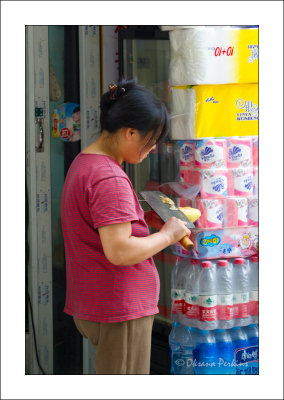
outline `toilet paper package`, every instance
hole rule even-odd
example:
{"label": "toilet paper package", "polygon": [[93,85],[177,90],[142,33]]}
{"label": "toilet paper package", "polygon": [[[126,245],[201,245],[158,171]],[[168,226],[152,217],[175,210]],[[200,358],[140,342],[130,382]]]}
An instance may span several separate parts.
{"label": "toilet paper package", "polygon": [[225,208],[224,212],[225,218],[224,226],[229,228],[230,227],[247,226],[249,225],[248,220],[248,199],[245,197],[231,197],[226,199],[225,204]]}
{"label": "toilet paper package", "polygon": [[193,26],[189,27],[183,26],[184,29],[174,29],[169,32],[171,55],[169,70],[169,81],[171,85],[191,85],[257,83],[258,81],[258,27],[202,26]]}
{"label": "toilet paper package", "polygon": [[194,167],[204,169],[215,168],[225,168],[227,165],[226,158],[227,160],[227,144],[226,139],[211,139],[205,140],[195,141],[194,146]]}
{"label": "toilet paper package", "polygon": [[183,257],[202,258],[207,259],[241,257],[247,257],[258,254],[259,243],[258,238],[258,228],[250,226],[250,227],[227,228],[221,229],[209,229],[205,230],[197,229],[192,229],[190,238],[194,245],[194,249],[189,252],[182,247],[179,243],[170,247],[171,252],[176,255]]}
{"label": "toilet paper package", "polygon": [[258,150],[259,152],[258,143],[258,137],[253,137],[252,140],[252,148],[253,160],[253,164],[254,168],[258,167]]}
{"label": "toilet paper package", "polygon": [[251,168],[238,168],[234,169],[230,169],[228,173],[228,195],[231,196],[242,196],[247,197],[253,195],[253,169]]}
{"label": "toilet paper package", "polygon": [[208,170],[199,170],[201,188],[199,197],[204,198],[226,198],[228,195],[228,180],[229,170],[225,169],[224,170],[220,169],[212,169]]}
{"label": "toilet paper package", "polygon": [[201,185],[201,175],[199,170],[194,169],[190,169],[186,167],[181,167],[180,170],[179,175],[180,173],[180,179],[182,183],[186,183],[194,185]]}
{"label": "toilet paper package", "polygon": [[254,195],[258,195],[258,168],[254,168],[253,171],[253,193]]}
{"label": "toilet paper package", "polygon": [[203,229],[213,228],[217,229],[228,228],[252,226],[256,225],[255,219],[249,220],[248,201],[248,197],[229,197],[222,199],[218,198],[206,199],[197,198],[189,200],[184,199],[180,199],[178,203],[185,207],[188,206],[200,210],[201,215],[195,223],[195,227]]}
{"label": "toilet paper package", "polygon": [[230,85],[175,86],[170,89],[170,117],[171,123],[170,134],[171,140],[195,140],[207,138],[248,137],[258,135],[258,84],[234,84]]}
{"label": "toilet paper package", "polygon": [[196,222],[196,227],[201,228],[212,228],[219,229],[223,228],[224,222],[224,199],[193,199],[190,206],[200,210],[201,214],[200,218]]}
{"label": "toilet paper package", "polygon": [[192,141],[176,141],[175,143],[175,147],[174,152],[175,150],[175,156],[181,168],[182,167],[193,168],[194,166],[194,142]]}
{"label": "toilet paper package", "polygon": [[230,168],[248,167],[252,167],[253,162],[252,147],[252,138],[231,138],[228,142],[228,161],[227,166]]}
{"label": "toilet paper package", "polygon": [[248,198],[248,214],[249,222],[248,220],[249,225],[253,225],[258,226],[258,197],[256,196],[252,196],[254,197]]}
{"label": "toilet paper package", "polygon": [[226,198],[228,195],[228,180],[230,173],[230,171],[226,169],[194,169],[180,168],[180,178],[182,183],[188,183],[194,185],[200,185],[200,191],[196,197],[201,198]]}

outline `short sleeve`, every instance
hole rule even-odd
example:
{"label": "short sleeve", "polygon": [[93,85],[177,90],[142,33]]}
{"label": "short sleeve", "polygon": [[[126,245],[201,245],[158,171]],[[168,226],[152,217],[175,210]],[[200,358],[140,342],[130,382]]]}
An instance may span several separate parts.
{"label": "short sleeve", "polygon": [[134,194],[130,184],[126,178],[122,177],[112,177],[103,179],[94,185],[88,188],[87,197],[91,218],[95,229],[99,227],[118,223],[138,221],[139,219],[137,214]]}

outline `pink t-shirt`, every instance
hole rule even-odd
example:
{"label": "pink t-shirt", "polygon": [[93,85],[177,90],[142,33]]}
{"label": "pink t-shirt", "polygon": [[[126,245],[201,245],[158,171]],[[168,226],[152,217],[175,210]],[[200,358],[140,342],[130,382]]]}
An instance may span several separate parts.
{"label": "pink t-shirt", "polygon": [[131,222],[132,235],[138,237],[148,236],[149,232],[142,209],[128,177],[119,164],[112,157],[101,155],[80,153],[73,162],[69,170],[64,183],[61,206],[61,214],[63,234],[65,246],[67,285],[66,299],[64,312],[81,319],[103,322],[119,322],[151,315],[158,313],[158,301],[160,285],[158,273],[152,257],[135,265],[117,266],[113,264],[105,257],[97,228],[116,223]]}

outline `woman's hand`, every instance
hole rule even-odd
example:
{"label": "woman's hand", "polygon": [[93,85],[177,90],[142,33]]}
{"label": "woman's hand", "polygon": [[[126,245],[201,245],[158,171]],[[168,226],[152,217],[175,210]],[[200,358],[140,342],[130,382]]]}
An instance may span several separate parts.
{"label": "woman's hand", "polygon": [[153,234],[145,237],[135,237],[131,235],[131,222],[114,224],[98,228],[99,233],[105,255],[108,260],[115,265],[132,265],[145,260],[169,246],[178,242],[186,235],[190,235],[191,231],[186,226],[186,222],[180,220],[172,216],[161,228],[159,232]]}
{"label": "woman's hand", "polygon": [[114,265],[133,265],[145,260],[169,246],[178,242],[186,235],[190,235],[190,231],[186,226],[186,222],[172,216],[161,228],[160,231],[151,235],[143,237],[136,237],[131,235],[131,223],[129,222],[104,226],[98,229],[104,252],[107,259]]}
{"label": "woman's hand", "polygon": [[170,244],[174,244],[178,242],[185,236],[190,236],[191,232],[186,226],[186,222],[179,219],[175,217],[171,217],[162,227],[159,232],[166,234],[169,238]]}

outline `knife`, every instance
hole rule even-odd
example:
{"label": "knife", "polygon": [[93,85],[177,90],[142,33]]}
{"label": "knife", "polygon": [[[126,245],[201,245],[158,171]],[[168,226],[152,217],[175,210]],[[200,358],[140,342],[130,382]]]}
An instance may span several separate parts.
{"label": "knife", "polygon": [[[171,217],[175,217],[187,223],[186,225],[188,229],[195,228],[195,225],[187,218],[185,214],[176,207],[172,199],[166,196],[160,191],[141,191],[140,194],[142,197],[149,205],[159,216],[166,223]],[[193,242],[186,236],[180,240],[180,244],[187,250],[190,251],[194,248]]]}

